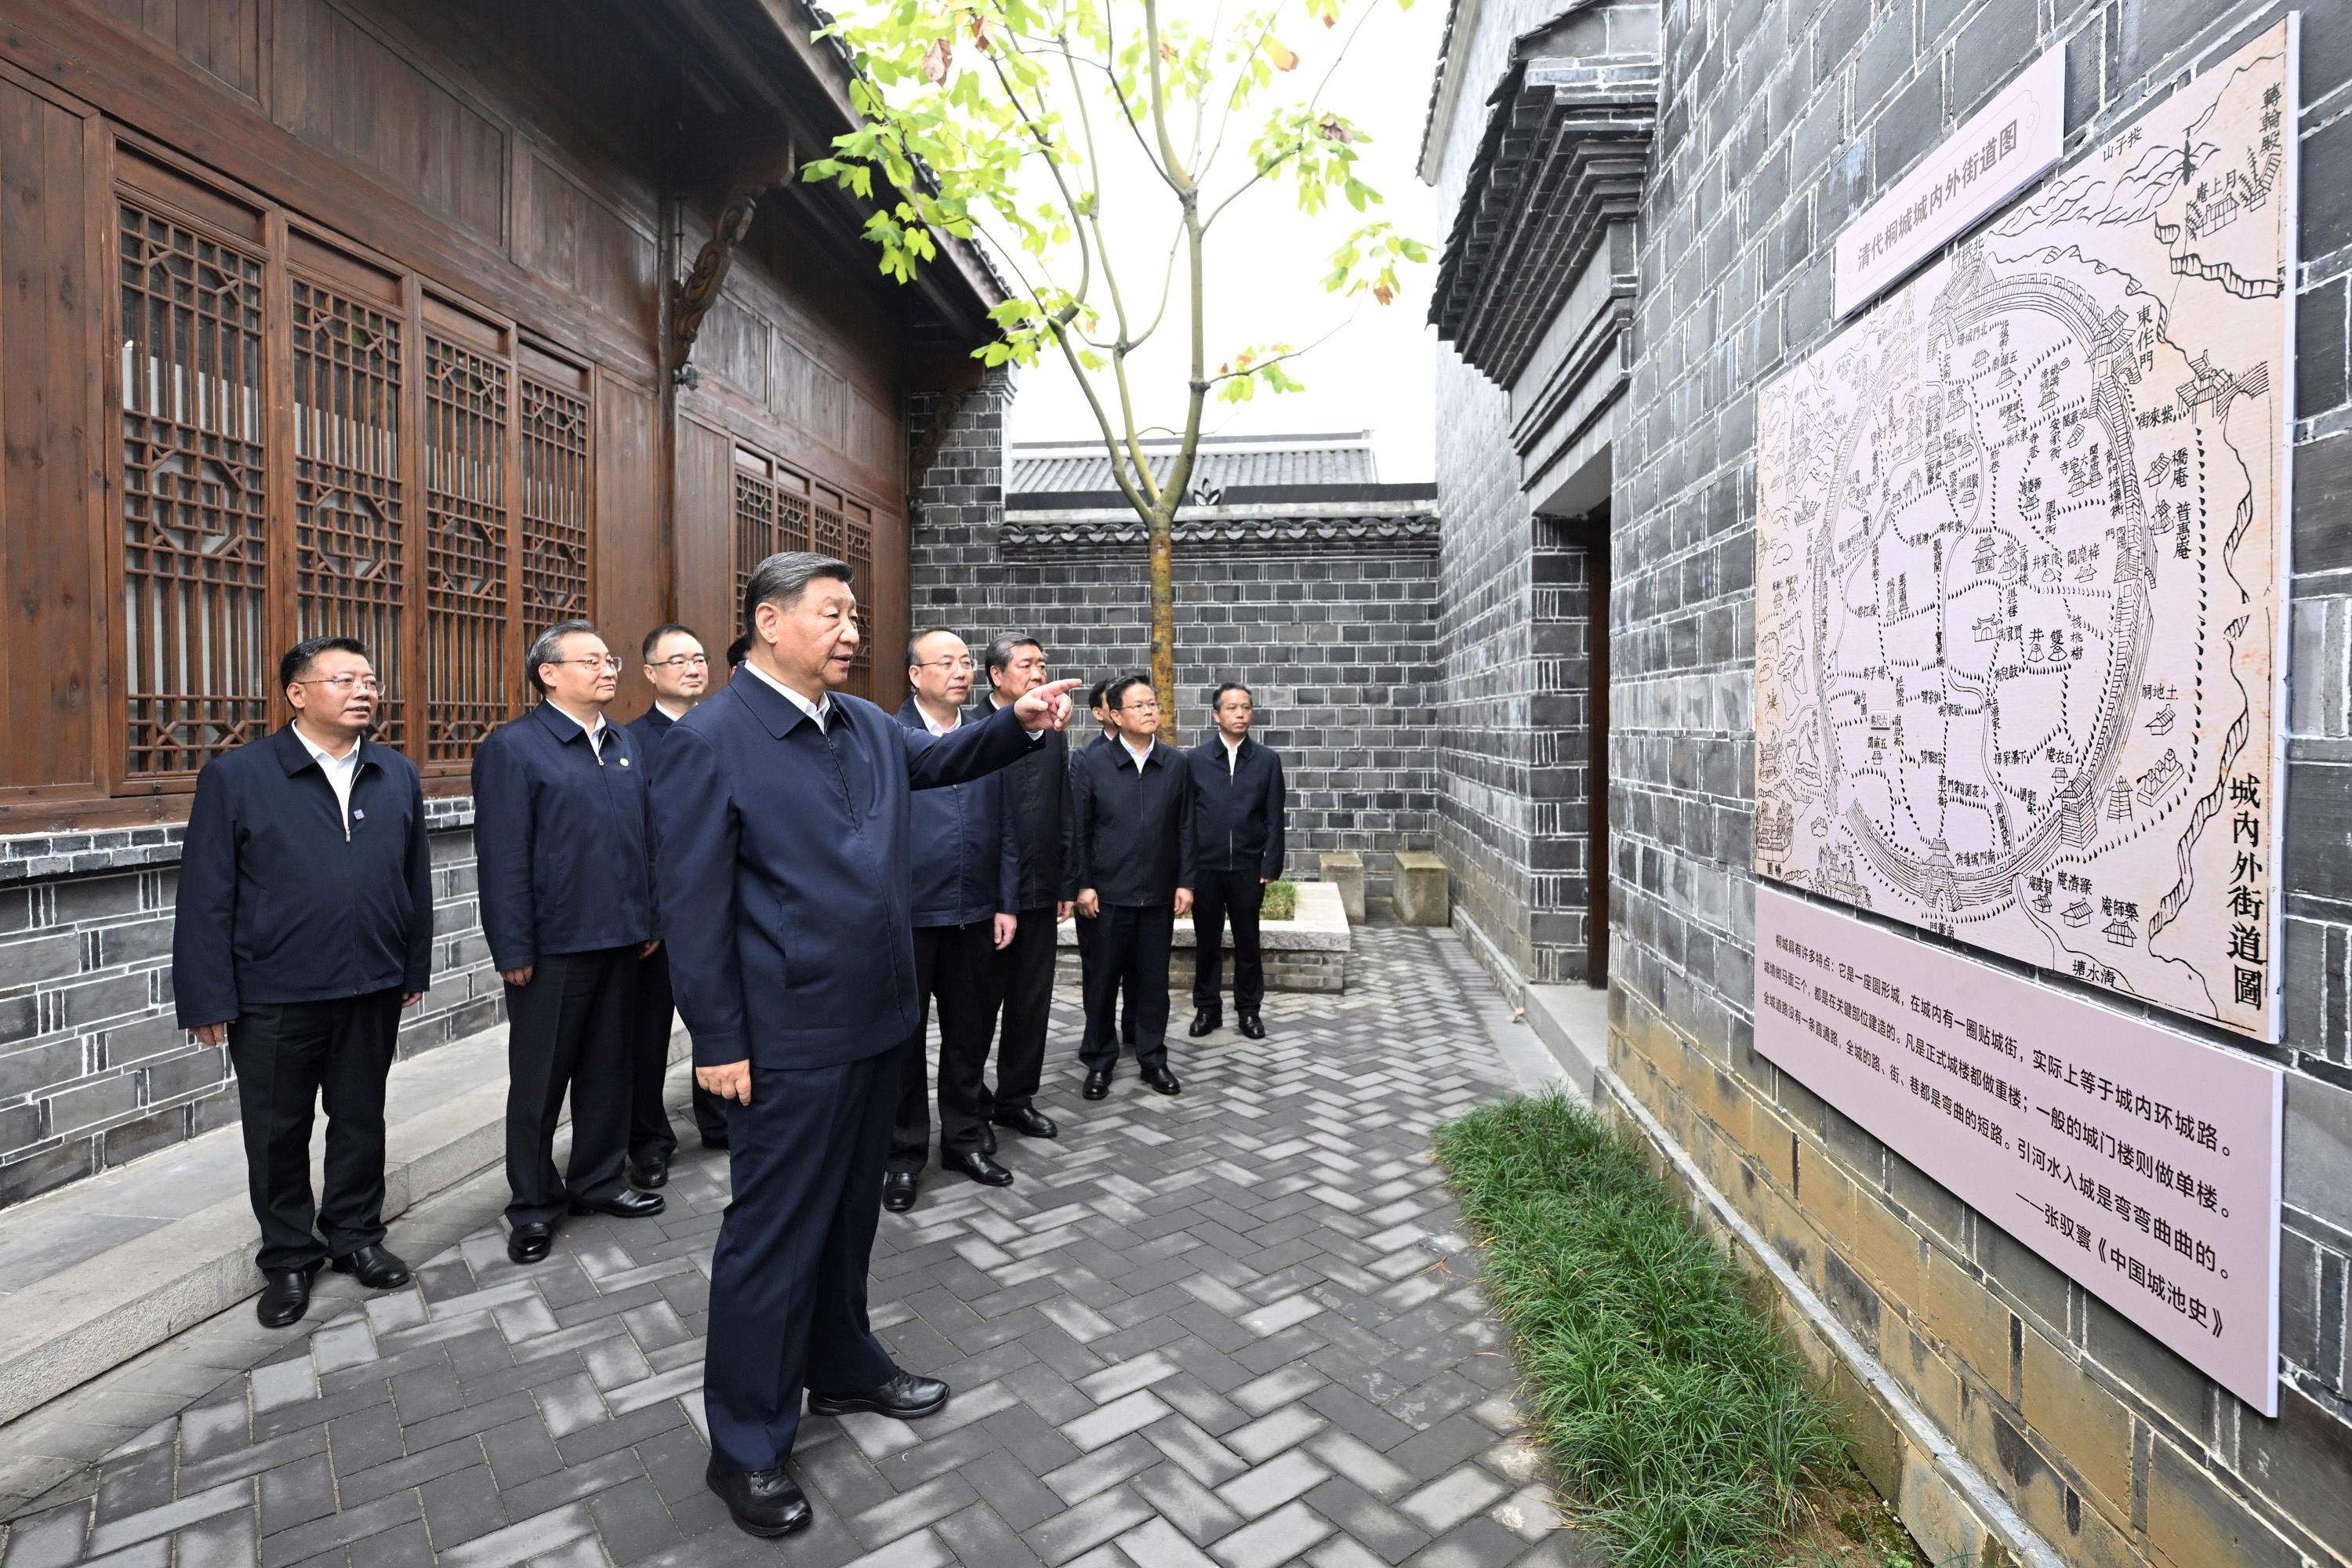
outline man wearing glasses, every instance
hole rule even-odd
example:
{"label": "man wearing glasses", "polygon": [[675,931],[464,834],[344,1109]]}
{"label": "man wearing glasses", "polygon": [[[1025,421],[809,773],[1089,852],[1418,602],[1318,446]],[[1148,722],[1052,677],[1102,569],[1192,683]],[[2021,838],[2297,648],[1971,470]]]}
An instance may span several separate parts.
{"label": "man wearing glasses", "polygon": [[[638,1218],[662,1213],[664,1199],[628,1185],[625,1170],[631,1108],[630,1062],[640,962],[658,947],[651,871],[654,843],[646,769],[631,736],[604,719],[622,666],[589,621],[570,619],[542,632],[526,654],[527,677],[544,700],[530,714],[499,728],[483,742],[473,766],[480,912],[493,962],[507,984],[510,1079],[507,1121],[509,1257],[526,1265],[547,1257],[556,1220],[565,1212]],[[573,1131],[568,1170],[559,1175],[552,1156],[553,1135],[569,1089]]]}
{"label": "man wearing glasses", "polygon": [[[628,1152],[631,1180],[642,1189],[664,1187],[677,1142],[663,1102],[675,1003],[667,949],[657,947],[638,963],[637,1025],[634,1034]],[[657,766],[660,743],[667,732],[701,700],[709,687],[709,663],[700,638],[683,624],[667,623],[648,632],[641,643],[642,674],[655,694],[651,707],[626,726],[649,776]],[[721,1103],[697,1084],[692,1092],[693,1112],[703,1148],[726,1149],[727,1126]]]}
{"label": "man wearing glasses", "polygon": [[[262,1240],[257,1261],[266,1281],[256,1311],[264,1326],[283,1327],[305,1316],[313,1276],[326,1261],[372,1289],[397,1289],[411,1278],[404,1263],[384,1247],[384,1094],[402,1010],[427,988],[434,921],[425,821],[418,772],[406,758],[365,738],[379,703],[379,684],[363,644],[323,636],[300,642],[281,658],[278,678],[294,718],[284,729],[211,761],[200,773],[184,843],[174,916],[173,976],[178,1019],[208,1048],[226,1043],[236,1074],[250,1194]],[[327,1116],[324,1189],[315,1208],[310,1177],[312,1108],[322,1098]]]}
{"label": "man wearing glasses", "polygon": [[1149,679],[1133,674],[1111,684],[1105,703],[1117,737],[1082,752],[1073,763],[1071,848],[1066,876],[1079,918],[1096,921],[1094,966],[1086,985],[1087,1030],[1080,1052],[1087,1070],[1082,1092],[1089,1100],[1106,1098],[1118,1051],[1114,1013],[1123,983],[1137,1022],[1135,1051],[1143,1080],[1160,1094],[1176,1095],[1181,1087],[1166,1064],[1170,955],[1175,918],[1190,911],[1195,878],[1192,773],[1186,755],[1157,741],[1161,711]]}
{"label": "man wearing glasses", "polygon": [[[1020,868],[1016,842],[1003,832],[1001,776],[992,771],[975,779],[913,794],[910,803],[911,900],[917,1021],[898,1047],[898,1096],[881,1204],[894,1213],[911,1208],[929,1151],[929,1081],[925,1046],[929,1008],[936,999],[941,1035],[938,1090],[941,1167],[989,1186],[1009,1185],[1013,1173],[992,1159],[985,1070],[993,1018],[995,954],[1012,944],[1018,923]],[[934,628],[918,632],[908,643],[908,674],[912,691],[896,716],[902,726],[937,737],[958,731],[975,679],[975,663],[965,642],[951,630]]]}

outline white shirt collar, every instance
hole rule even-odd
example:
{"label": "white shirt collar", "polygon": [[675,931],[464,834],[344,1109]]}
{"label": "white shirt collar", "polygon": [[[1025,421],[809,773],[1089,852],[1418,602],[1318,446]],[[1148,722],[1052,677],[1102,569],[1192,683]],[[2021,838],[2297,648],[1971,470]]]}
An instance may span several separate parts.
{"label": "white shirt collar", "polygon": [[551,700],[549,705],[559,714],[581,728],[590,743],[593,753],[601,764],[601,749],[607,727],[604,716],[601,710],[594,713],[593,723],[585,723]]}
{"label": "white shirt collar", "polygon": [[829,691],[819,701],[813,703],[799,692],[764,671],[753,661],[747,658],[742,668],[789,700],[798,710],[816,722],[821,732],[826,729],[833,712]]}
{"label": "white shirt collar", "polygon": [[296,724],[294,730],[298,739],[313,758],[324,768],[349,768],[355,765],[361,748],[361,739],[355,737],[348,752],[341,757],[334,756],[315,742]]}
{"label": "white shirt collar", "polygon": [[944,725],[939,724],[918,698],[916,704],[918,713],[928,731],[934,736],[943,735],[960,728],[962,719],[961,710],[956,710],[950,721]]}
{"label": "white shirt collar", "polygon": [[1237,756],[1240,742],[1235,742],[1220,731],[1218,734],[1226,752],[1228,760],[1229,773],[1237,771]]}
{"label": "white shirt collar", "polygon": [[335,795],[345,824],[348,838],[351,823],[351,799],[356,777],[356,767],[362,750],[359,737],[354,739],[349,751],[341,757],[333,756],[299,729],[299,724],[293,728],[298,739],[318,764]]}
{"label": "white shirt collar", "polygon": [[656,699],[654,706],[674,722],[683,718],[691,710],[690,706],[673,710],[667,703]]}
{"label": "white shirt collar", "polygon": [[1143,751],[1138,752],[1123,735],[1118,738],[1118,742],[1125,751],[1139,772],[1143,769],[1156,743],[1156,739],[1147,743]]}

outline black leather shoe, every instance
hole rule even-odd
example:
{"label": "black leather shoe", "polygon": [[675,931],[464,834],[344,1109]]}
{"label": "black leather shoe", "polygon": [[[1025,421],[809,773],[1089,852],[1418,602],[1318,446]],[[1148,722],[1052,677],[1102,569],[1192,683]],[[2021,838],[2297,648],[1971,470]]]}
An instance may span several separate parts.
{"label": "black leather shoe", "polygon": [[712,1136],[705,1134],[700,1139],[701,1146],[706,1150],[727,1151],[730,1147],[730,1140],[727,1135]]}
{"label": "black leather shoe", "polygon": [[706,1470],[706,1485],[725,1503],[735,1523],[747,1533],[762,1538],[782,1536],[807,1527],[813,1518],[811,1508],[800,1489],[781,1467],[759,1471],[740,1471],[723,1468],[714,1456]]}
{"label": "black leather shoe", "polygon": [[667,1185],[669,1173],[669,1156],[657,1155],[640,1162],[634,1162],[631,1175],[632,1184],[638,1189],[656,1189]]}
{"label": "black leather shoe", "polygon": [[666,1208],[666,1200],[658,1194],[642,1192],[625,1186],[612,1198],[593,1202],[572,1201],[569,1211],[575,1215],[600,1214],[624,1218],[648,1217],[661,1214]]}
{"label": "black leather shoe", "polygon": [[394,1289],[408,1283],[412,1275],[404,1261],[380,1245],[359,1247],[349,1254],[332,1258],[331,1267],[335,1272],[355,1276],[366,1289],[378,1290]]}
{"label": "black leather shoe", "polygon": [[1238,1022],[1239,1032],[1245,1037],[1254,1040],[1265,1038],[1266,1031],[1259,1016],[1254,1013],[1242,1015]]}
{"label": "black leather shoe", "polygon": [[256,1303],[256,1315],[262,1326],[277,1328],[291,1325],[305,1317],[310,1300],[312,1279],[325,1261],[320,1258],[298,1269],[266,1273],[266,1284]]}
{"label": "black leather shoe", "polygon": [[992,1156],[996,1153],[998,1145],[995,1133],[992,1126],[983,1125],[982,1129],[982,1149],[983,1152]]}
{"label": "black leather shoe", "polygon": [[1054,1121],[1027,1104],[1016,1108],[1001,1109],[991,1118],[995,1125],[1006,1128],[1029,1138],[1054,1139],[1058,1137],[1058,1126]]}
{"label": "black leather shoe", "polygon": [[882,1206],[891,1213],[905,1213],[915,1205],[918,1190],[918,1178],[913,1172],[888,1171],[885,1173],[882,1194]]}
{"label": "black leather shoe", "polygon": [[1197,1038],[1206,1036],[1222,1026],[1222,1015],[1220,1009],[1197,1009],[1187,1032],[1191,1037]]}
{"label": "black leather shoe", "polygon": [[1083,1098],[1091,1100],[1100,1100],[1108,1097],[1111,1079],[1110,1070],[1106,1068],[1090,1070],[1086,1077],[1082,1090]]}
{"label": "black leather shoe", "polygon": [[546,1258],[551,1248],[553,1228],[552,1224],[523,1224],[511,1226],[507,1245],[508,1255],[512,1262],[523,1265],[532,1264]]}
{"label": "black leather shoe", "polygon": [[1013,1173],[994,1161],[984,1152],[975,1150],[971,1152],[942,1154],[941,1169],[960,1173],[982,1185],[999,1187],[1010,1185],[1015,1180]]}
{"label": "black leather shoe", "polygon": [[809,1407],[812,1414],[834,1415],[867,1411],[905,1421],[936,1414],[947,1405],[950,1390],[944,1381],[899,1371],[886,1384],[867,1390],[829,1394],[810,1392]]}
{"label": "black leather shoe", "polygon": [[1147,1085],[1161,1094],[1173,1096],[1181,1092],[1181,1084],[1171,1072],[1163,1065],[1142,1068],[1140,1075]]}

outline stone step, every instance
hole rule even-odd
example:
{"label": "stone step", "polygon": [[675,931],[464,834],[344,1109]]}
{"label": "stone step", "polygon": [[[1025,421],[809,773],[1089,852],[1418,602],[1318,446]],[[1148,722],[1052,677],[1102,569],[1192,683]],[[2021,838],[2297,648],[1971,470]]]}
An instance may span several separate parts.
{"label": "stone step", "polygon": [[[248,1197],[240,1128],[233,1124],[0,1213],[0,1423],[5,1423],[257,1292],[262,1282],[253,1262],[258,1235]],[[396,1063],[387,1085],[386,1217],[390,1218],[503,1159],[507,1029],[503,1024]],[[313,1191],[320,1190],[324,1115],[313,1126]],[[673,1061],[690,1049],[682,1028],[672,1037]]]}

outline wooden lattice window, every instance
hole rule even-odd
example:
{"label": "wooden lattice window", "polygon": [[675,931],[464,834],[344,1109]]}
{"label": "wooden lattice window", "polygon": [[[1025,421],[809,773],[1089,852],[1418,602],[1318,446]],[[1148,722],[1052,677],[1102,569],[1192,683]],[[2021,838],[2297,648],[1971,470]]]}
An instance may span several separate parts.
{"label": "wooden lattice window", "polygon": [[210,757],[255,737],[267,725],[272,656],[268,646],[262,261],[181,223],[125,201],[118,208],[117,236],[121,340],[123,554],[127,774],[146,777],[192,774]]}
{"label": "wooden lattice window", "polygon": [[527,375],[520,382],[520,432],[522,556],[521,568],[522,623],[530,635],[562,620],[589,615],[589,400]]}
{"label": "wooden lattice window", "polygon": [[772,552],[812,549],[810,481],[788,467],[740,447],[735,452],[733,564],[734,604],[740,607],[751,569]]}
{"label": "wooden lattice window", "polygon": [[508,606],[510,538],[506,496],[509,370],[502,360],[430,332],[425,336],[425,461],[426,615],[425,662],[426,693],[425,760],[467,761],[483,736],[509,714],[511,688]]}
{"label": "wooden lattice window", "polygon": [[295,558],[299,637],[332,635],[356,637],[370,647],[384,691],[374,733],[387,746],[405,747],[406,721],[402,641],[405,613],[400,402],[404,371],[401,320],[383,309],[299,278],[293,281],[291,331],[295,428]]}
{"label": "wooden lattice window", "polygon": [[[844,506],[844,542],[842,558],[852,566],[857,589],[864,602],[871,603],[877,592],[873,575],[873,528],[871,509],[853,500]],[[852,688],[860,695],[871,697],[874,658],[873,616],[870,612],[864,617],[868,635],[861,640],[853,668]]]}

